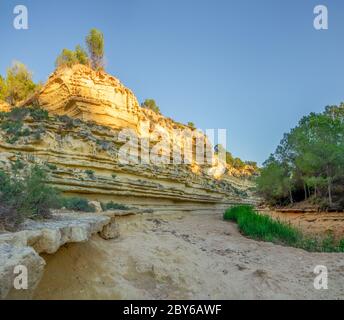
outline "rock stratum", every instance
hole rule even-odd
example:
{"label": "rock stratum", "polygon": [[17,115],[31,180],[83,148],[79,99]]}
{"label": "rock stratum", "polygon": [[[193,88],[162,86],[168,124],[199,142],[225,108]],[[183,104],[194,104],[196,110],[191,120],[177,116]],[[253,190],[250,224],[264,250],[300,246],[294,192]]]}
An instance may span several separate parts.
{"label": "rock stratum", "polygon": [[[18,120],[4,116],[0,116],[0,165],[5,168],[17,161],[21,161],[26,164],[37,162],[47,167],[50,171],[49,182],[63,191],[66,195],[83,196],[91,200],[104,201],[113,201],[131,206],[158,209],[166,211],[222,210],[232,203],[251,203],[255,201],[252,191],[253,185],[248,178],[252,173],[252,169],[249,165],[240,172],[222,163],[215,156],[215,163],[200,166],[193,160],[186,164],[173,164],[129,163],[123,164],[119,159],[120,148],[125,144],[120,138],[121,129],[131,129],[140,140],[160,128],[169,133],[176,129],[192,130],[194,134],[193,147],[197,142],[197,136],[208,140],[202,133],[141,107],[133,93],[121,84],[119,80],[103,71],[97,72],[85,66],[76,65],[71,68],[61,68],[54,72],[40,91],[21,106],[38,105],[49,112],[49,117],[43,117],[33,113],[27,113]],[[225,167],[225,174],[217,176],[217,169]],[[142,130],[142,122],[149,123],[148,131]],[[15,123],[19,124],[17,130],[9,130]],[[155,143],[146,147],[151,152]],[[140,145],[141,150],[146,146]]]}
{"label": "rock stratum", "polygon": [[[53,215],[50,220],[38,222],[29,220],[22,224],[19,231],[14,233],[0,233],[0,299],[27,299],[31,298],[44,273],[45,261],[40,255],[45,253],[49,254],[53,254],[57,252],[61,246],[70,243],[75,243],[88,241],[92,235],[99,232],[101,236],[107,239],[115,238],[117,234],[113,221],[113,217],[102,215],[81,215],[70,213],[59,213]],[[24,266],[29,276],[27,290],[16,290],[14,286],[15,279],[22,271],[15,271],[19,267]]]}

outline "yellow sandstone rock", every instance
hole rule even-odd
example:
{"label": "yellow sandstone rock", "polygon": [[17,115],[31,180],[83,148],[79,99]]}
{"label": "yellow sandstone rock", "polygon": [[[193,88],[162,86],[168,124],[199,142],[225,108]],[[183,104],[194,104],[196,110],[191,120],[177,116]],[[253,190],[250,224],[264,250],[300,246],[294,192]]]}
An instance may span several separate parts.
{"label": "yellow sandstone rock", "polygon": [[[95,71],[83,65],[76,65],[71,68],[61,68],[54,72],[40,91],[23,105],[28,106],[38,102],[41,107],[49,111],[50,119],[35,120],[29,115],[23,119],[23,129],[30,134],[12,136],[0,128],[0,144],[1,166],[10,167],[11,162],[18,160],[28,163],[38,162],[50,169],[49,182],[68,195],[83,196],[95,201],[112,201],[142,208],[151,208],[164,212],[221,210],[233,203],[251,203],[256,200],[252,195],[252,182],[236,174],[223,174],[222,169],[227,165],[216,159],[217,165],[198,165],[193,161],[189,164],[124,164],[119,161],[119,151],[123,145],[119,138],[119,132],[126,128],[132,129],[138,137],[144,137],[160,127],[170,134],[175,129],[186,129],[187,127],[152,111],[141,108],[134,94],[121,84],[119,80],[101,71]],[[195,132],[194,145],[198,143],[197,137],[206,139],[202,133]],[[148,132],[142,129],[142,122],[149,122]],[[140,145],[141,149],[147,148],[151,152],[154,148],[154,144],[147,147]],[[173,143],[179,145],[178,141]]]}
{"label": "yellow sandstone rock", "polygon": [[0,112],[9,112],[10,110],[10,105],[4,101],[0,100]]}

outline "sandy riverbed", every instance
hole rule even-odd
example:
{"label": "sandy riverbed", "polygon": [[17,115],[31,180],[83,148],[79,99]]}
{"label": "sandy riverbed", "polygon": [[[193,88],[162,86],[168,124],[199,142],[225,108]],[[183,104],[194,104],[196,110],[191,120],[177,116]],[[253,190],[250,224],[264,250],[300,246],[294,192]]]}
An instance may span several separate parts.
{"label": "sandy riverbed", "polygon": [[[235,225],[222,220],[221,216],[213,214],[201,215],[181,215],[172,215],[136,216],[119,219],[121,235],[119,239],[106,241],[96,236],[87,243],[69,245],[62,248],[54,256],[45,256],[47,265],[43,279],[35,293],[35,299],[318,299],[344,299],[344,254],[326,254],[308,253],[302,250],[253,241],[240,235]],[[316,265],[326,265],[329,271],[329,290],[314,290],[313,282],[315,277],[313,270]]]}

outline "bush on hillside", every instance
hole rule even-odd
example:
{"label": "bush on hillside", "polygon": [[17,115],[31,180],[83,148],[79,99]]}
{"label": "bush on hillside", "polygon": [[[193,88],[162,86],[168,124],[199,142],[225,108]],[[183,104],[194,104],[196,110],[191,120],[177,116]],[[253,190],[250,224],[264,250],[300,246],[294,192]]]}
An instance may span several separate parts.
{"label": "bush on hillside", "polygon": [[112,210],[129,210],[129,207],[126,206],[121,204],[115,203],[111,201],[112,202],[105,203],[101,203],[101,204],[103,211]]}
{"label": "bush on hillside", "polygon": [[22,169],[22,167],[15,170],[10,174],[0,169],[0,199],[1,207],[0,218],[5,224],[9,222],[10,227],[16,226],[26,218],[37,219],[48,218],[50,215],[50,208],[58,208],[60,202],[58,192],[53,188],[46,184],[46,173],[43,169],[36,165],[18,175],[18,170]]}
{"label": "bush on hillside", "polygon": [[91,205],[89,203],[87,200],[87,199],[76,197],[72,197],[70,198],[63,198],[61,201],[61,206],[66,208],[67,209],[76,211],[87,212],[95,212],[95,208]]}

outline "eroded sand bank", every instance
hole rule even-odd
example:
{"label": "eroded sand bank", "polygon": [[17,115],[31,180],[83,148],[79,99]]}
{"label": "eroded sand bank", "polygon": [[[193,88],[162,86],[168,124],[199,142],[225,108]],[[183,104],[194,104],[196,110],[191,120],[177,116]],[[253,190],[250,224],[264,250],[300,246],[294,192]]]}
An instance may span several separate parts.
{"label": "eroded sand bank", "polygon": [[[35,299],[316,299],[344,299],[344,254],[326,254],[308,253],[302,250],[278,246],[268,243],[257,242],[246,238],[239,234],[235,225],[222,220],[221,216],[213,214],[199,215],[178,215],[133,216],[119,219],[121,235],[119,239],[106,241],[97,236],[87,243],[68,245],[62,248],[53,256],[44,256],[47,262],[43,279],[35,293]],[[329,272],[329,289],[320,291],[313,287],[315,275],[313,271],[316,265],[326,265]]]}

